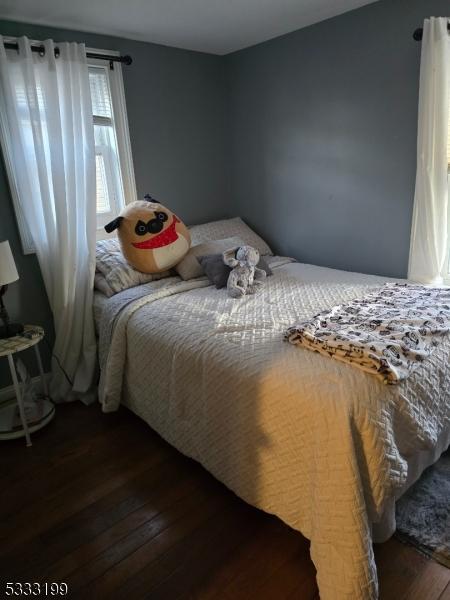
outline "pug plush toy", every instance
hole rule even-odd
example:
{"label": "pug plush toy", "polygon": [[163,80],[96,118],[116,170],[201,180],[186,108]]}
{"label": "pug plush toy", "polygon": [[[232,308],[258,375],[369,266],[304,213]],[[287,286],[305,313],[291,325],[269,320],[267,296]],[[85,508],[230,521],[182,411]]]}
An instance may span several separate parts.
{"label": "pug plush toy", "polygon": [[144,200],[131,202],[122,211],[118,217],[105,226],[106,232],[110,233],[117,229],[122,252],[128,263],[136,269],[144,273],[158,273],[169,269],[179,263],[189,249],[191,240],[188,229],[178,217],[168,209],[147,194]]}

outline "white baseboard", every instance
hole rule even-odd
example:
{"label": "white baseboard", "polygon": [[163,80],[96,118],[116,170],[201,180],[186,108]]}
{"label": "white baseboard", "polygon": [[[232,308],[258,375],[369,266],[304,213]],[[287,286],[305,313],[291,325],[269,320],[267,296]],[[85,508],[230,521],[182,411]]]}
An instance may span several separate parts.
{"label": "white baseboard", "polygon": [[[11,385],[6,387],[0,388],[0,403],[7,401],[15,397],[14,385]],[[34,387],[39,391],[37,392],[42,392],[42,385],[40,376],[32,377],[32,382]],[[46,373],[45,376],[48,382],[50,377],[50,373]]]}

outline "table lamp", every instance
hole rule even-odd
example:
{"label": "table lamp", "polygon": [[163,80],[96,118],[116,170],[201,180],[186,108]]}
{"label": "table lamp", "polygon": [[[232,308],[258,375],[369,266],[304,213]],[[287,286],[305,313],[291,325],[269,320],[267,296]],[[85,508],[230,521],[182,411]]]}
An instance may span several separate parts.
{"label": "table lamp", "polygon": [[23,332],[23,325],[16,323],[10,323],[7,311],[3,301],[3,297],[7,290],[9,284],[19,279],[19,277],[11,250],[10,246],[8,241],[0,242],[0,319],[3,323],[3,326],[0,326],[0,338],[8,338]]}

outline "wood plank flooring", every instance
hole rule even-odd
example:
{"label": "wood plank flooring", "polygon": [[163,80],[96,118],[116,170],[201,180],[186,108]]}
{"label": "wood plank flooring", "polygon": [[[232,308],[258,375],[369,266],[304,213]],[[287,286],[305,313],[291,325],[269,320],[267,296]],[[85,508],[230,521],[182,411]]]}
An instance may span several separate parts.
{"label": "wood plank flooring", "polygon": [[[309,543],[304,537],[273,517],[246,505],[193,461],[181,455],[162,440],[143,422],[126,409],[104,416],[97,405],[88,407],[76,403],[57,407],[56,419],[45,429],[33,436],[34,447],[26,449],[23,440],[0,443],[1,497],[0,502],[0,597],[5,597],[6,581],[33,582],[67,581],[70,599],[122,599],[269,600],[319,600],[314,567],[309,557]],[[450,600],[450,571],[395,540],[375,547],[380,580],[381,600]]]}

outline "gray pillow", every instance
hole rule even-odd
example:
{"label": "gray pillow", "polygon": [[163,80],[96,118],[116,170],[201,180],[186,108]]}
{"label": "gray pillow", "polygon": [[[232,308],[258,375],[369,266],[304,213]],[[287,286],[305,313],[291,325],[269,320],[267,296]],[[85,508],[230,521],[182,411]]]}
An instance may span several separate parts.
{"label": "gray pillow", "polygon": [[229,266],[224,264],[222,254],[213,254],[211,255],[199,256],[197,258],[210,282],[215,285],[217,289],[221,289],[227,285],[228,277],[231,270]]}
{"label": "gray pillow", "polygon": [[204,271],[197,258],[197,256],[221,253],[226,250],[243,245],[245,244],[240,237],[231,237],[230,238],[214,240],[209,241],[192,246],[186,255],[175,267],[177,274],[184,280],[189,280],[204,275]]}
{"label": "gray pillow", "polygon": [[[211,255],[199,256],[197,259],[211,283],[212,283],[219,289],[226,287],[231,268],[227,265],[224,264],[222,254],[213,254]],[[267,276],[274,274],[262,256],[257,266],[257,267],[265,271]]]}
{"label": "gray pillow", "polygon": [[265,258],[264,257],[260,257],[260,259],[257,265],[257,268],[264,270],[266,272],[266,276],[270,276],[273,275],[273,271],[272,270],[269,266]]}

